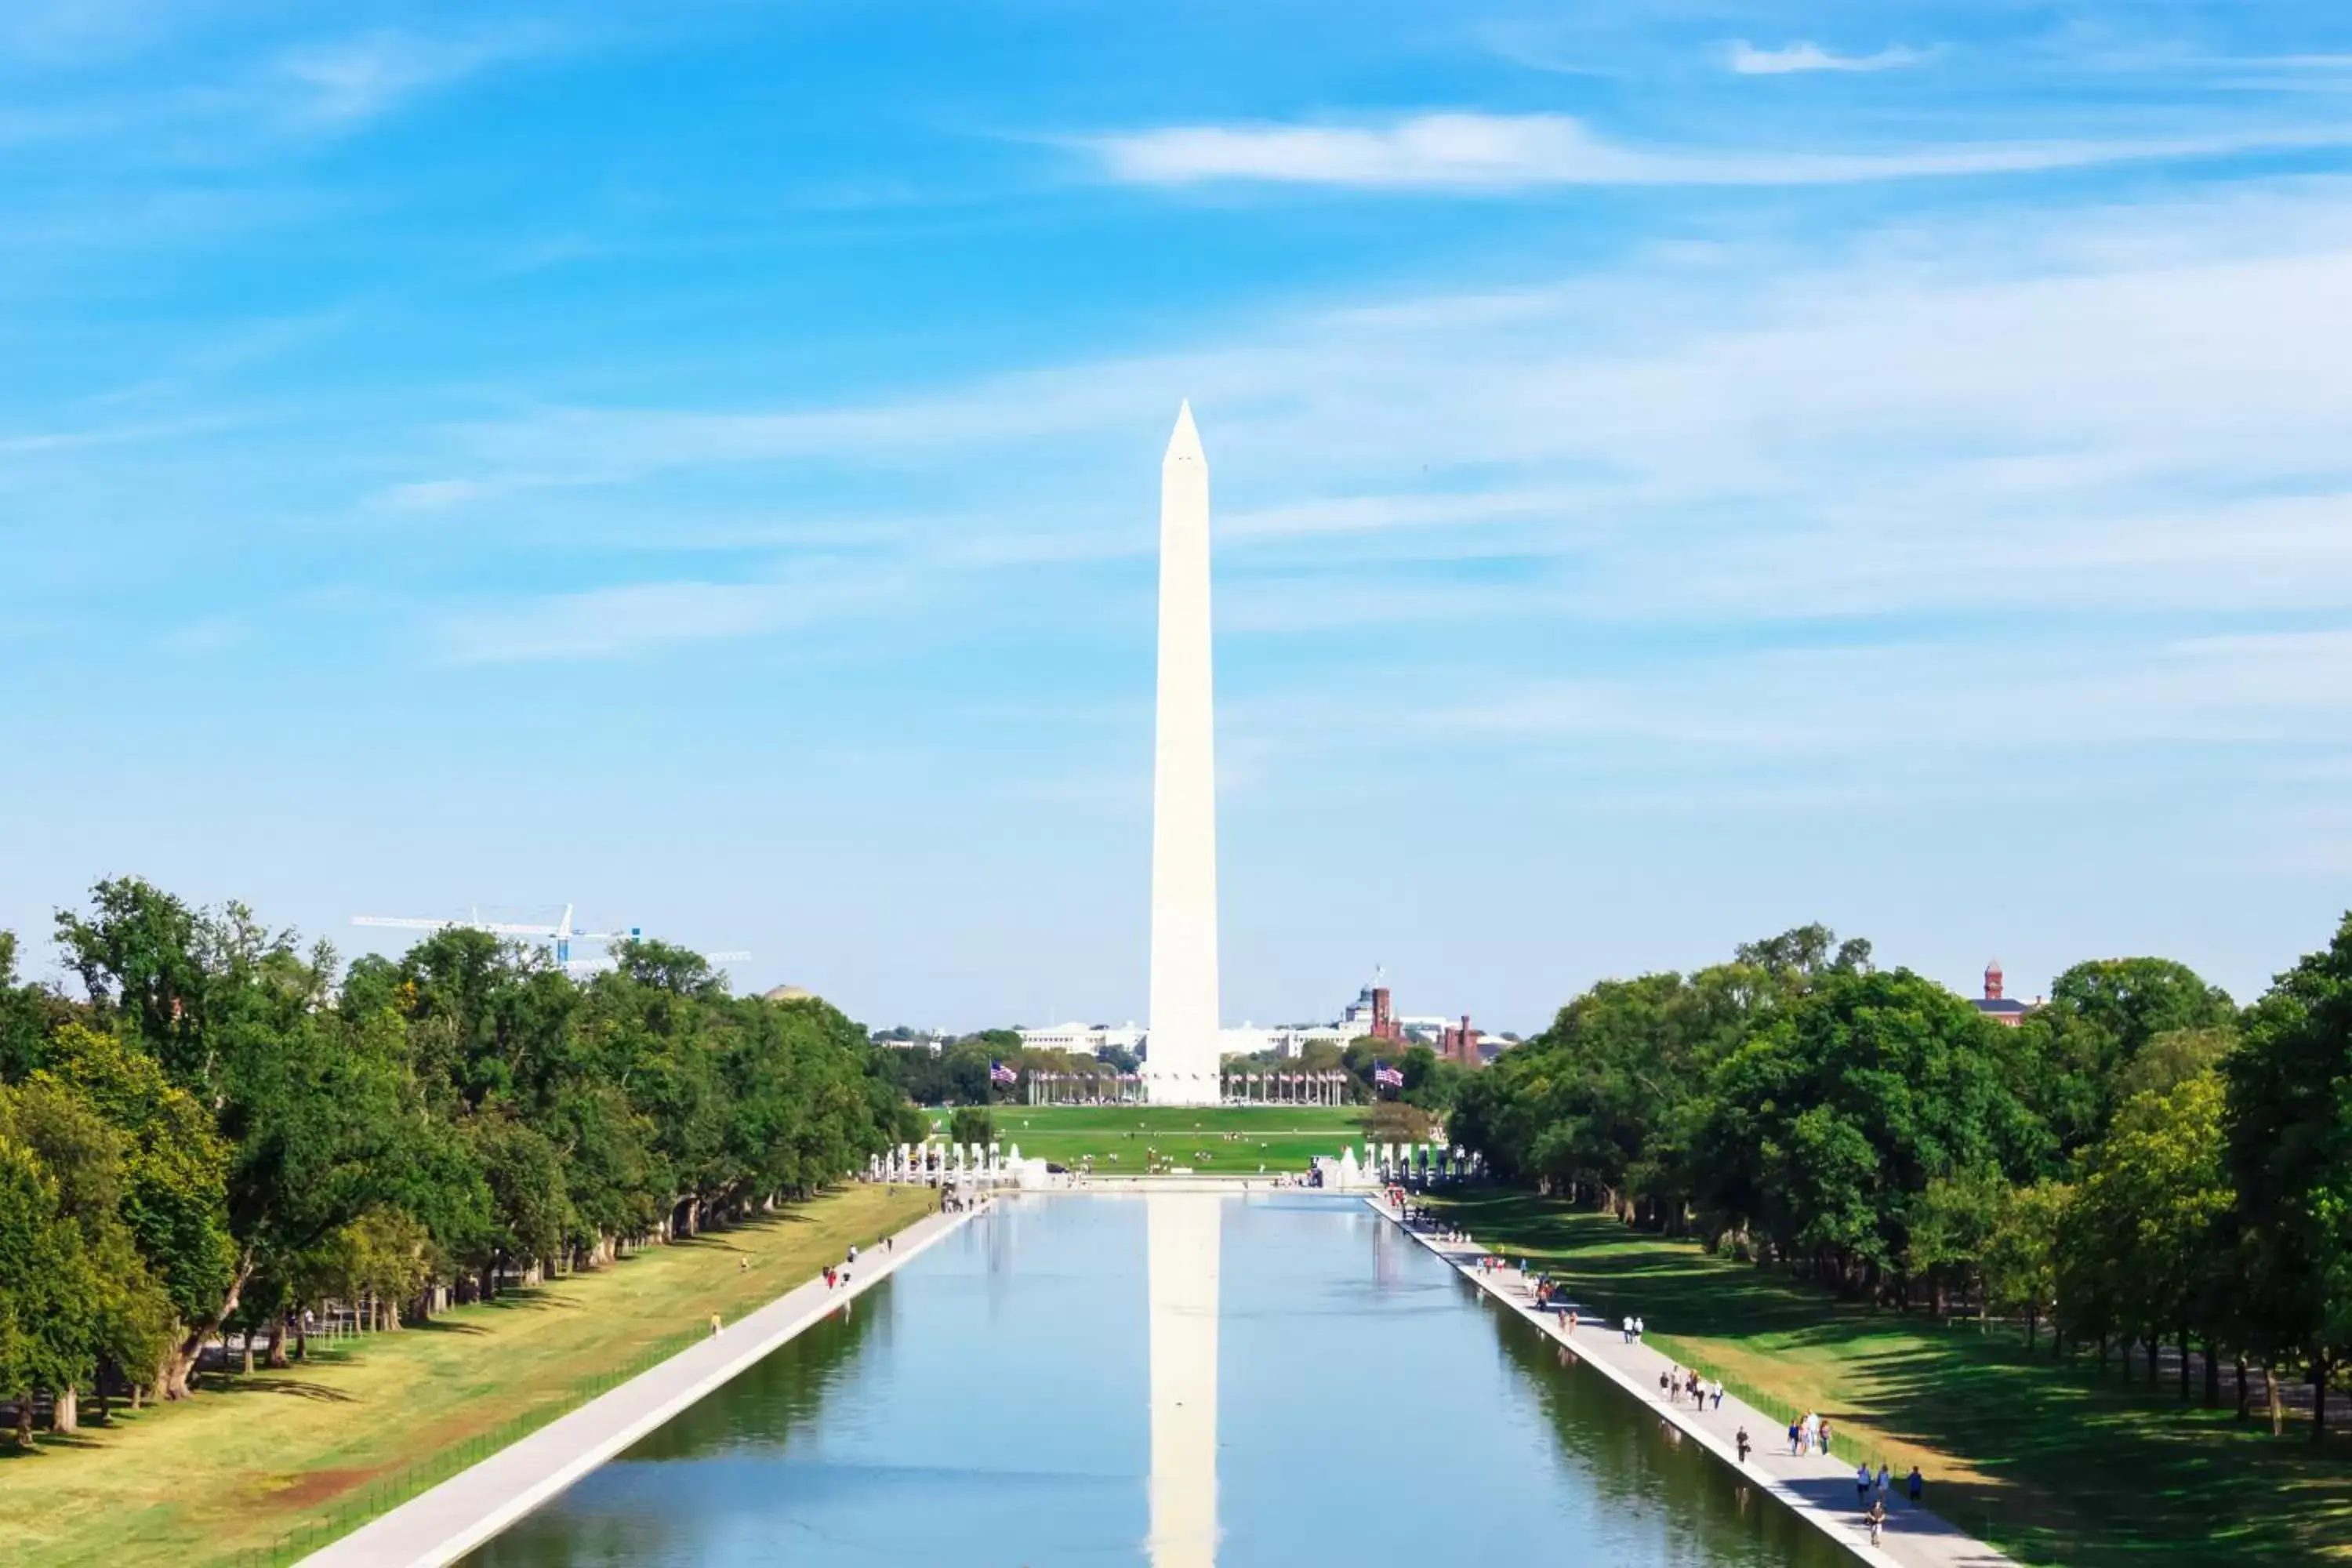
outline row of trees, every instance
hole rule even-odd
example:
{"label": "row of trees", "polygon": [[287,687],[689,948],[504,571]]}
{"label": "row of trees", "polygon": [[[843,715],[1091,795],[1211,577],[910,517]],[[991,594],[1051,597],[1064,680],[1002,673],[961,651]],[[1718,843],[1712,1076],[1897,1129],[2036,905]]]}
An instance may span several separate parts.
{"label": "row of trees", "polygon": [[285,1328],[306,1307],[365,1301],[415,1315],[444,1292],[469,1300],[547,1268],[594,1266],[634,1246],[815,1190],[919,1124],[855,1025],[821,1002],[734,999],[697,954],[649,942],[624,947],[614,970],[580,983],[536,954],[469,930],[437,932],[396,960],[364,956],[339,973],[332,951],[261,927],[243,907],[199,910],[139,880],[100,883],[85,911],[60,913],[56,936],[84,995],[17,982],[15,938],[0,933],[0,1398],[13,1398],[26,1442],[37,1390],[70,1429],[82,1389],[184,1397],[203,1346],[231,1329],[282,1363]]}
{"label": "row of trees", "polygon": [[2205,1401],[2219,1400],[2219,1367],[2234,1359],[2242,1415],[2249,1362],[2263,1371],[2274,1427],[2281,1416],[2274,1369],[2303,1368],[2315,1390],[2314,1440],[2325,1433],[2325,1390],[2352,1346],[2352,915],[2326,948],[2306,956],[2245,1010],[2182,964],[2161,959],[2096,960],[2060,974],[2047,1001],[2008,1027],[1927,978],[1874,968],[1869,946],[1813,925],[1739,948],[1727,964],[1600,984],[1562,1008],[1549,1029],[1460,1086],[1453,1131],[1506,1173],[1605,1205],[1630,1221],[1684,1235],[1889,1304],[1950,1310],[1956,1301],[2022,1320],[2030,1344],[2051,1324],[2051,1353],[2092,1347],[2103,1367],[2119,1346],[2126,1377],[2138,1347],[2154,1379],[2159,1344],[2177,1344],[2181,1397],[2189,1397],[2192,1346],[2201,1350]]}

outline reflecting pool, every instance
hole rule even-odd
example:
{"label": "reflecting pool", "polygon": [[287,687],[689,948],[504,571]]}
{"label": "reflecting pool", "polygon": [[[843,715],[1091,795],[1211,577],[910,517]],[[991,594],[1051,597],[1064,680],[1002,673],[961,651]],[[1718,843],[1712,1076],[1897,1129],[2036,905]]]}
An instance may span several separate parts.
{"label": "reflecting pool", "polygon": [[1496,1561],[1509,1553],[1614,1567],[1774,1564],[1832,1568],[1843,1555],[1589,1370],[1354,1201],[1304,1194],[1225,1197],[1172,1194],[1013,1200],[962,1229],[467,1559],[473,1568],[795,1564],[1103,1564],[1238,1568]]}

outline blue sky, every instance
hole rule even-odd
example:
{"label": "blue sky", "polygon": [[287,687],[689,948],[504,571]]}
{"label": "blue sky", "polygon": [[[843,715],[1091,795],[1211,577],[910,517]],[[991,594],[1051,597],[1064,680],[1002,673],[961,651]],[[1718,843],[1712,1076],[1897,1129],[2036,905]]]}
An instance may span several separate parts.
{"label": "blue sky", "polygon": [[1528,1029],[1595,976],[1710,962],[1741,939],[1818,918],[1962,989],[1996,953],[2023,994],[2084,956],[2177,955],[2244,995],[2326,935],[2352,890],[2352,12],[2314,4],[1347,5],[447,5],[14,0],[0,26],[0,924],[35,934],[98,876],[137,871],[203,901],[234,897],[356,951],[352,912],[580,914],[755,954],[740,980],[808,984],[874,1024],[1126,1019],[1144,1013],[1156,465],[1179,398],[1194,403],[1216,488],[1225,1011],[1233,1022],[1326,1016],[1383,963],[1404,1006]]}

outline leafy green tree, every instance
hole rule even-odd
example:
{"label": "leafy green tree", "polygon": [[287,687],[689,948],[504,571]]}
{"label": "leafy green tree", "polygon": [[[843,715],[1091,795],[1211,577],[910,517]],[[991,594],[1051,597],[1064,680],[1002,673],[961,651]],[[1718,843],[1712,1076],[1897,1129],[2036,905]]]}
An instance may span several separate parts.
{"label": "leafy green tree", "polygon": [[[184,1326],[203,1321],[227,1295],[237,1266],[237,1249],[228,1224],[227,1192],[231,1151],[210,1112],[190,1093],[167,1082],[159,1062],[114,1036],[69,1022],[53,1035],[47,1051],[51,1065],[38,1077],[84,1098],[122,1139],[119,1211],[136,1253],[160,1287],[173,1321]],[[164,1356],[143,1356],[125,1346],[120,1364],[134,1386],[170,1381],[156,1374]]]}
{"label": "leafy green tree", "polygon": [[1831,928],[1817,922],[1790,930],[1773,937],[1738,945],[1735,952],[1735,963],[1762,972],[1796,989],[1826,975],[1864,973],[1872,969],[1872,943],[1857,937],[1840,943]]}
{"label": "leafy green tree", "polygon": [[1550,1028],[1470,1079],[1457,1094],[1456,1127],[1503,1170],[1593,1194],[1617,1213],[1677,1228],[1701,1178],[1693,1150],[1707,1110],[1710,1076],[1759,1022],[1790,999],[1796,968],[1777,973],[1758,964],[1734,963],[1685,977],[1671,972],[1598,984],[1561,1010]]}
{"label": "leafy green tree", "polygon": [[2104,1133],[2116,1110],[2137,1086],[2126,1080],[2135,1062],[2160,1037],[2187,1031],[2232,1031],[2237,1018],[2229,996],[2181,963],[2154,957],[2094,961],[2075,965],[2055,978],[2048,1003],[2026,1016],[2019,1030],[2026,1058],[2034,1068],[2030,1091],[2053,1134],[2052,1155],[2057,1161],[2086,1148]]}
{"label": "leafy green tree", "polygon": [[2105,1138],[2084,1156],[2084,1176],[2059,1232],[2061,1300],[2070,1309],[2080,1296],[2091,1328],[2122,1333],[2147,1345],[2149,1377],[2157,1375],[2158,1344],[2169,1334],[2180,1338],[2183,1392],[2186,1395],[2189,1335],[2195,1327],[2207,1330],[2210,1347],[2223,1266],[2230,1256],[2221,1227],[2233,1202],[2224,1173],[2224,1089],[2219,1078],[2207,1073],[2126,1102]]}
{"label": "leafy green tree", "polygon": [[2074,1195],[2072,1186],[2046,1179],[2004,1191],[1993,1227],[1985,1240],[1979,1268],[1989,1308],[2025,1314],[2029,1349],[2035,1343],[2040,1324],[2050,1310],[2058,1289],[2057,1256],[2059,1237]]}
{"label": "leafy green tree", "polygon": [[77,1016],[77,1008],[47,986],[20,984],[17,977],[17,940],[14,932],[0,931],[0,1083],[21,1081],[46,1061],[46,1036]]}
{"label": "leafy green tree", "polygon": [[1906,971],[1833,973],[1755,1033],[1714,1074],[1715,1106],[1702,1142],[1710,1153],[1710,1202],[1763,1231],[1783,1255],[1804,1259],[1818,1276],[1849,1289],[1877,1288],[1908,1257],[1908,1226],[1916,1201],[1934,1177],[1988,1165],[2011,1173],[2025,1169],[2040,1152],[2042,1130],[2016,1092],[2000,1031],[1950,992]]}
{"label": "leafy green tree", "polygon": [[959,1107],[950,1115],[949,1135],[951,1142],[960,1144],[987,1144],[994,1140],[994,1126],[992,1115],[987,1109],[979,1107]]}
{"label": "leafy green tree", "polygon": [[[1907,1269],[1914,1275],[1930,1279],[1937,1315],[1948,1312],[1949,1284],[1980,1282],[1984,1260],[2000,1228],[2011,1185],[1997,1167],[1978,1163],[1949,1175],[1932,1176],[1913,1204],[1908,1218]],[[1990,1312],[1990,1291],[1979,1292],[1979,1326]]]}
{"label": "leafy green tree", "polygon": [[34,1394],[73,1388],[89,1377],[97,1362],[100,1331],[100,1283],[93,1276],[82,1233],[66,1209],[58,1181],[47,1172],[36,1152],[0,1130],[0,1388],[15,1401],[17,1412],[16,1442],[29,1447]]}
{"label": "leafy green tree", "polygon": [[237,1258],[219,1300],[196,1309],[163,1382],[166,1397],[180,1397],[204,1337],[236,1312],[245,1285],[267,1264],[280,1273],[295,1256],[376,1201],[396,1179],[403,1142],[415,1121],[397,1034],[351,1027],[324,1005],[331,987],[329,950],[299,954],[289,933],[268,933],[234,903],[217,916],[195,911],[141,881],[100,883],[88,917],[60,914],[58,935],[97,1005],[160,1063],[167,1079],[210,1110],[219,1136],[230,1150],[226,1212]]}
{"label": "leafy green tree", "polygon": [[[2227,1058],[2227,1171],[2237,1195],[2237,1221],[2246,1268],[2242,1291],[2247,1338],[2270,1365],[2291,1353],[2308,1357],[2315,1384],[2321,1386],[2352,1343],[2352,914],[2346,915],[2330,943],[2281,975],[2249,1014],[2242,1045]],[[2313,1421],[2313,1442],[2324,1437],[2324,1421]]]}

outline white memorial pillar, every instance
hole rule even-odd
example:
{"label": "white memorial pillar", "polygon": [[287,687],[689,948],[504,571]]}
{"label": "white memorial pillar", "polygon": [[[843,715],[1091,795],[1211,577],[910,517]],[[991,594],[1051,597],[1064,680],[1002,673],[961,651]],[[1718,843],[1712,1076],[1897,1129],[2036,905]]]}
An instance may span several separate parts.
{"label": "white memorial pillar", "polygon": [[1219,1007],[1213,700],[1212,657],[1210,498],[1206,462],[1187,402],[1181,408],[1163,458],[1160,524],[1149,1054],[1145,1069],[1153,1103],[1213,1105],[1219,1100]]}

